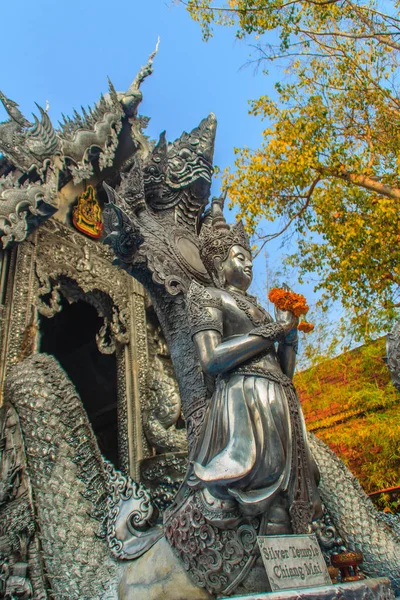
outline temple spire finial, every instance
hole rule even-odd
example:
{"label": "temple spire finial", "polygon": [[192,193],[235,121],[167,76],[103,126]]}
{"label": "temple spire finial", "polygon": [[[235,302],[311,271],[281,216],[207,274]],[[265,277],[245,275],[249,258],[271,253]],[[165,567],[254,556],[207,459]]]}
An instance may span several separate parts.
{"label": "temple spire finial", "polygon": [[126,115],[132,117],[136,115],[138,106],[142,100],[142,93],[140,90],[140,86],[147,77],[153,73],[153,60],[158,51],[160,41],[160,37],[158,37],[155,49],[150,55],[146,64],[141,68],[127,91],[121,101]]}

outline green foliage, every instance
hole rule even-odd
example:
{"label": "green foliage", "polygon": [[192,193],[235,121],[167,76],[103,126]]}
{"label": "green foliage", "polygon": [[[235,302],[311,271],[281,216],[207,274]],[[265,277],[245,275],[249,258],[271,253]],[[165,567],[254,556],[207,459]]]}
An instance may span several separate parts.
{"label": "green foliage", "polygon": [[[236,26],[236,36],[255,35],[258,39],[261,61],[282,60],[286,65],[285,80],[275,84],[277,100],[265,95],[251,103],[251,113],[267,121],[261,147],[252,151],[248,148],[236,149],[235,170],[223,173],[223,184],[251,232],[262,219],[284,222],[282,232],[293,231],[298,249],[288,260],[298,267],[302,277],[311,272],[318,275],[321,304],[325,309],[332,301],[339,300],[350,315],[350,326],[355,340],[366,340],[388,327],[397,313],[400,297],[400,101],[398,81],[399,69],[398,61],[400,25],[397,3],[389,6],[391,13],[382,13],[374,0],[337,2],[302,0],[232,0],[218,9],[213,8],[210,0],[189,0],[188,9],[193,17],[201,23],[205,37],[212,35],[212,24]],[[265,241],[274,236],[264,236]]]}
{"label": "green foliage", "polygon": [[370,493],[382,489],[400,485],[400,397],[390,380],[390,375],[386,365],[382,359],[385,355],[385,339],[381,339],[363,346],[320,364],[295,376],[295,384],[300,397],[308,429],[314,432],[334,450],[358,478],[366,491]]}
{"label": "green foliage", "polygon": [[390,493],[383,493],[378,495],[371,498],[378,509],[384,512],[394,513],[392,514],[400,513],[400,490],[399,492],[388,494]]}

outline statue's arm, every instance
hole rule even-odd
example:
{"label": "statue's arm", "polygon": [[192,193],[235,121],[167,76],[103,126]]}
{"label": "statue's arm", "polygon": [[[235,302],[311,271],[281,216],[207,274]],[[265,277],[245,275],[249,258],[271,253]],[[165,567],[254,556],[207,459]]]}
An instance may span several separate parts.
{"label": "statue's arm", "polygon": [[[221,332],[211,329],[205,329],[196,333],[193,338],[203,371],[208,374],[214,376],[228,371],[238,366],[252,358],[273,344],[277,339],[281,339],[283,335],[287,336],[292,327],[293,320],[290,317],[288,321],[277,324],[267,324],[254,329],[248,333],[233,337],[228,340],[222,341]],[[211,308],[210,312],[216,310]]]}
{"label": "statue's arm", "polygon": [[298,335],[297,328],[293,328],[288,334],[283,341],[280,342],[278,346],[278,358],[282,371],[286,375],[292,380],[294,373],[295,369],[296,359],[298,344]]}
{"label": "statue's arm", "polygon": [[203,371],[207,374],[215,376],[228,371],[238,366],[252,358],[288,334],[295,324],[293,314],[282,311],[276,323],[267,323],[255,328],[248,333],[239,335],[223,341],[223,315],[224,309],[222,299],[194,281],[190,286],[187,298],[188,319],[193,339]]}
{"label": "statue's arm", "polygon": [[230,370],[250,359],[271,345],[271,341],[260,335],[248,334],[241,335],[222,342],[220,333],[213,330],[204,330],[195,334],[193,338],[202,368],[205,373],[215,376]]}
{"label": "statue's arm", "polygon": [[[293,378],[295,368],[298,345],[298,335],[297,326],[300,320],[289,311],[280,309],[275,306],[275,319],[285,327],[286,331],[284,339],[279,342],[277,354],[281,369],[284,374],[291,379]],[[290,288],[285,284],[281,286],[286,290],[290,292]]]}

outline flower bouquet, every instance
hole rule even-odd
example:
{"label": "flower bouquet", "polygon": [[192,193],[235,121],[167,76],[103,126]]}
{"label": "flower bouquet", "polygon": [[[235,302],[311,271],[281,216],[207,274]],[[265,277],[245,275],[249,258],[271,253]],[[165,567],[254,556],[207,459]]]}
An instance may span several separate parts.
{"label": "flower bouquet", "polygon": [[268,295],[269,300],[280,310],[286,310],[292,312],[296,317],[303,318],[297,327],[298,330],[307,333],[311,332],[314,328],[313,324],[307,322],[304,318],[310,307],[306,304],[306,300],[303,295],[295,293],[288,289],[272,288]]}

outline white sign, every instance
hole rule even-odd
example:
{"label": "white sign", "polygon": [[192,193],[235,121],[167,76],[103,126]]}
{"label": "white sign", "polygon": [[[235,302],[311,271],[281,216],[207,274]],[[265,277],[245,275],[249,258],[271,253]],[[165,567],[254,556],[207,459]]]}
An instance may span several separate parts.
{"label": "white sign", "polygon": [[315,534],[308,535],[291,535],[261,536],[257,538],[264,564],[272,591],[290,589],[328,585],[331,585],[331,580]]}

